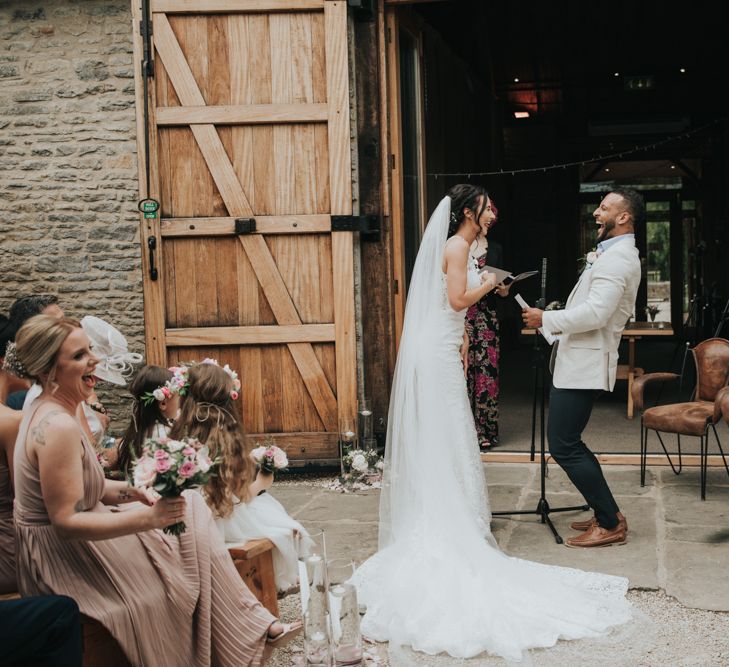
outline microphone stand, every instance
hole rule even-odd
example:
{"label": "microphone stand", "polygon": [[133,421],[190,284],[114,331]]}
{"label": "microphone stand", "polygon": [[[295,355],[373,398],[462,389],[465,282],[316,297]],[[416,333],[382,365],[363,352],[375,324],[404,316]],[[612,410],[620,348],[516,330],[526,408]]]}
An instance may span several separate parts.
{"label": "microphone stand", "polygon": [[[513,510],[492,512],[492,516],[522,515],[535,514],[540,517],[541,522],[549,527],[557,544],[562,544],[563,540],[550,518],[549,514],[554,512],[587,511],[589,506],[585,505],[555,508],[550,507],[546,497],[546,478],[548,473],[545,443],[545,409],[547,394],[546,374],[545,370],[546,360],[543,341],[539,333],[535,330],[535,337],[533,347],[534,387],[532,413],[530,461],[534,461],[535,451],[537,403],[539,403],[540,431],[540,497],[535,510]],[[541,282],[541,296],[537,303],[538,308],[544,309],[546,302],[547,257],[542,259]]]}

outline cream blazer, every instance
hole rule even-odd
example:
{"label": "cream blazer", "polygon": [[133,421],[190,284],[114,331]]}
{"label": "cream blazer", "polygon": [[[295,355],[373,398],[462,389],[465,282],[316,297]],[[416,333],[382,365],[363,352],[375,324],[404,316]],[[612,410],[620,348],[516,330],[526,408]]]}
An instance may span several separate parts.
{"label": "cream blazer", "polygon": [[560,388],[612,390],[615,384],[619,343],[626,324],[633,313],[636,295],[641,278],[641,266],[638,251],[632,238],[627,238],[613,244],[597,258],[590,268],[583,271],[568,299],[564,310],[545,311],[543,315],[543,328],[561,338],[554,346],[550,365],[554,386]]}

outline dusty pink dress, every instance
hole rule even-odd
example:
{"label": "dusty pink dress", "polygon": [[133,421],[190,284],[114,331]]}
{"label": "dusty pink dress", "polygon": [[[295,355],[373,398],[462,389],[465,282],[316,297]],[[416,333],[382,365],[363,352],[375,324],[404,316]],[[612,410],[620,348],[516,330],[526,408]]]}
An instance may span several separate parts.
{"label": "dusty pink dress", "polygon": [[9,470],[5,461],[0,460],[0,594],[9,593],[17,591],[15,560],[15,534],[13,522],[13,494],[10,479]]}
{"label": "dusty pink dress", "polygon": [[[68,595],[77,601],[82,613],[101,622],[117,640],[132,665],[168,667],[214,665],[242,667],[261,665],[267,628],[275,619],[255,598],[240,578],[216,529],[210,511],[198,493],[187,494],[186,532],[178,538],[156,530],[100,541],[62,540],[50,523],[42,497],[38,469],[27,459],[25,445],[28,427],[40,403],[36,403],[21,423],[15,457],[15,516],[17,539],[18,583],[22,595],[55,594]],[[84,511],[109,512],[109,508],[100,502],[104,485],[103,471],[91,446],[83,440]]]}

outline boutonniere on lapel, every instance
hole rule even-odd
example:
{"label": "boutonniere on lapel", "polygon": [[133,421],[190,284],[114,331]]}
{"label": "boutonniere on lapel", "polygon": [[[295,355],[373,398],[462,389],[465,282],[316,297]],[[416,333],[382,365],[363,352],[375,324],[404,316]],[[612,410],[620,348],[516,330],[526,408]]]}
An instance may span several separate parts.
{"label": "boutonniere on lapel", "polygon": [[581,271],[591,268],[592,265],[596,260],[601,253],[594,247],[589,251],[582,257],[578,258],[578,265]]}

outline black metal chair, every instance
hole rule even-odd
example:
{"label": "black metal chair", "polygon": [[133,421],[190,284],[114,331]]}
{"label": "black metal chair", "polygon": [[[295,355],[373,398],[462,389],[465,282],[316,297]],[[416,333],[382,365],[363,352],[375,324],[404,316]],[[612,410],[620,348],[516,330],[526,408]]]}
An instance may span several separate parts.
{"label": "black metal chair", "polygon": [[[721,457],[728,474],[729,465],[716,430],[716,425],[722,418],[722,406],[727,404],[729,393],[721,390],[729,383],[729,341],[722,338],[711,338],[700,343],[690,350],[696,369],[696,385],[691,401],[644,408],[644,388],[651,383],[679,380],[680,376],[674,373],[648,373],[636,379],[632,388],[632,393],[635,409],[641,412],[641,486],[645,485],[649,430],[655,431],[673,472],[678,475],[683,467],[681,444],[681,435],[699,437],[700,454],[701,499],[705,500],[708,460],[709,430],[713,431]],[[677,435],[678,449],[678,463],[676,467],[660,433],[673,433]],[[729,412],[729,404],[725,409]]]}

